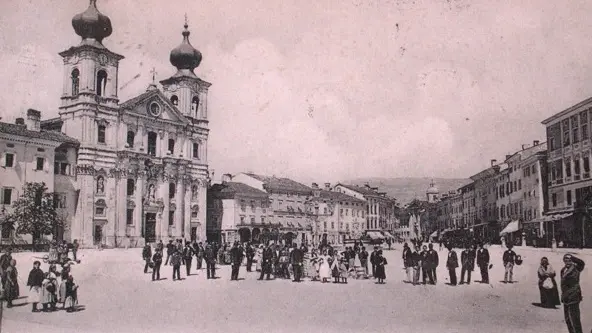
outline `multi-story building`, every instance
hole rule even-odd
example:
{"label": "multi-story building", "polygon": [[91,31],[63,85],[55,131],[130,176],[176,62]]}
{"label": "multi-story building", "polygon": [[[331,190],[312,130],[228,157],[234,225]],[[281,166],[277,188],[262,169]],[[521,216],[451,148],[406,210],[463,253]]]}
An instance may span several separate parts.
{"label": "multi-story building", "polygon": [[592,146],[590,139],[590,130],[592,118],[592,98],[589,98],[546,119],[542,122],[546,127],[547,134],[548,194],[548,210],[546,218],[549,222],[549,229],[557,243],[567,246],[592,246],[592,230],[585,216],[576,207],[577,202],[581,207],[589,205],[592,188],[592,179],[590,175],[590,158]]}
{"label": "multi-story building", "polygon": [[[66,226],[71,226],[76,198],[75,185],[76,156],[79,143],[78,140],[58,132],[43,130],[40,126],[40,111],[28,109],[26,121],[22,118],[17,118],[16,123],[12,124],[0,122],[0,178],[2,182],[0,190],[0,220],[7,214],[12,212],[12,205],[22,193],[23,184],[30,182],[45,183],[49,192],[54,192],[58,211]],[[31,235],[15,235],[14,230],[7,224],[2,224],[2,242],[11,242],[19,238],[31,243]],[[65,237],[70,239],[70,228],[63,230],[58,230],[58,238]],[[65,231],[65,236],[61,233]]]}
{"label": "multi-story building", "polygon": [[545,246],[550,247],[552,244],[551,232],[546,232],[545,224],[542,220],[543,214],[547,209],[547,183],[548,179],[547,170],[547,147],[546,143],[538,144],[540,142],[534,141],[529,154],[522,159],[522,181],[524,202],[523,221],[523,227],[525,231],[527,245]]}
{"label": "multi-story building", "polygon": [[462,194],[459,190],[454,193],[449,194],[449,199],[451,202],[451,229],[458,229],[462,226],[463,220],[463,199]]}
{"label": "multi-story building", "polygon": [[475,204],[476,218],[473,228],[474,236],[482,239],[486,239],[492,241],[498,238],[500,230],[498,219],[499,211],[496,203],[498,190],[497,188],[496,177],[500,170],[500,167],[495,159],[492,159],[490,167],[470,177],[473,180],[475,188],[475,196],[476,200]]}
{"label": "multi-story building", "polygon": [[207,240],[224,243],[237,241],[258,243],[271,239],[279,234],[280,225],[273,222],[273,211],[270,206],[269,194],[245,184],[230,181],[232,177],[228,177],[219,184],[213,184],[208,191],[207,234]]}
{"label": "multi-story building", "polygon": [[461,222],[461,227],[468,229],[473,227],[475,225],[476,217],[476,208],[475,187],[474,183],[469,183],[459,189],[462,199],[462,212],[463,216]]}
{"label": "multi-story building", "polygon": [[162,82],[162,92],[153,81],[145,92],[123,103],[119,102],[118,91],[120,62],[124,57],[108,49],[102,42],[113,32],[109,18],[99,12],[93,0],[86,11],[75,16],[72,21],[75,32],[81,37],[81,43],[59,53],[63,60],[63,88],[59,117],[41,122],[41,130],[61,132],[78,141],[79,146],[75,163],[75,180],[70,189],[74,198],[71,223],[66,237],[78,240],[83,247],[101,244],[112,246],[141,246],[146,242],[171,238],[190,238],[205,241],[206,192],[208,184],[207,140],[209,135],[207,101],[209,83],[199,78],[194,72],[202,60],[202,54],[189,43],[190,32],[186,23],[181,44],[170,52],[170,60],[177,72]]}
{"label": "multi-story building", "polygon": [[340,192],[357,198],[366,201],[367,214],[366,221],[365,230],[370,231],[386,231],[388,219],[392,220],[396,218],[394,206],[396,205],[396,201],[393,199],[388,197],[385,192],[379,192],[377,187],[372,187],[367,184],[363,187],[354,185],[339,184],[335,186],[334,191]]}
{"label": "multi-story building", "polygon": [[323,243],[340,244],[344,243],[346,239],[359,239],[362,235],[366,221],[366,202],[354,197],[334,190],[330,188],[330,184],[326,183],[324,189],[319,188],[318,184],[312,183],[313,196],[310,200],[311,204],[308,208],[314,220],[313,229],[313,243],[318,244]]}
{"label": "multi-story building", "polygon": [[277,225],[278,231],[286,242],[307,243],[312,239],[312,230],[313,220],[309,215],[307,208],[310,204],[309,200],[312,198],[312,188],[287,178],[278,178],[274,176],[267,176],[250,173],[239,173],[233,177],[233,181],[245,184],[262,191],[266,192],[269,196],[273,213],[273,223]]}

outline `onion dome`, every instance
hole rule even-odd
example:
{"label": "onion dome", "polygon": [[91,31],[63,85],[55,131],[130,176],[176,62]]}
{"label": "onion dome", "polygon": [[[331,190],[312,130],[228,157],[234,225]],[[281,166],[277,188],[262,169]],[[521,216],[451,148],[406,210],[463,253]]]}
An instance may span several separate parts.
{"label": "onion dome", "polygon": [[171,51],[170,56],[170,63],[174,66],[179,70],[190,70],[191,72],[200,65],[202,58],[201,52],[194,48],[189,41],[190,32],[186,21],[184,27],[185,28],[182,34],[183,36],[183,40],[181,44]]}
{"label": "onion dome", "polygon": [[432,182],[426,192],[428,194],[439,194],[439,190],[432,181]]}
{"label": "onion dome", "polygon": [[83,12],[73,17],[72,21],[72,25],[77,35],[81,36],[83,40],[86,39],[94,39],[100,43],[101,43],[103,39],[111,35],[112,31],[112,27],[110,19],[106,16],[99,12],[96,6],[96,0],[90,0],[89,7]]}

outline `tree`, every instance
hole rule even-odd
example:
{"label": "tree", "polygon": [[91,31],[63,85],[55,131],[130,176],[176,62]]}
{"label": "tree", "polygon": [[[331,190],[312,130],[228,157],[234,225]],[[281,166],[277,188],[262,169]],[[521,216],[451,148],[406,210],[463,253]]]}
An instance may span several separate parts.
{"label": "tree", "polygon": [[16,227],[16,234],[31,234],[33,237],[33,243],[36,244],[41,235],[50,235],[57,236],[58,228],[63,227],[64,223],[63,217],[57,212],[57,201],[55,193],[49,192],[45,182],[39,183],[35,182],[31,183],[26,183],[23,188],[23,192],[19,198],[13,203],[13,211],[7,215],[4,222]]}

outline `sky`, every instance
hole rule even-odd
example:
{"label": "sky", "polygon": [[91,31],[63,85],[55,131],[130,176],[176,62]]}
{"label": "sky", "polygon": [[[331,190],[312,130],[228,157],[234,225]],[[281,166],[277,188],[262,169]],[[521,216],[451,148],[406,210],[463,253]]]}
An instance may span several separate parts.
{"label": "sky", "polygon": [[[181,42],[184,16],[187,12],[191,43],[203,53],[203,61],[195,74],[212,84],[208,96],[210,124],[209,162],[216,175],[246,171],[292,178],[303,181],[331,182],[362,177],[433,177],[466,178],[488,167],[491,159],[500,160],[534,140],[545,141],[544,119],[592,95],[592,22],[586,13],[592,12],[592,1],[413,0],[167,0],[98,0],[98,9],[112,20],[113,34],[102,42],[107,48],[126,57],[119,65],[120,98],[122,102],[143,92],[151,81],[151,71],[154,66],[159,80],[170,77],[176,70],[169,62],[169,52]],[[71,26],[71,17],[87,9],[88,0],[49,0],[1,0],[0,5],[0,114],[4,121],[13,121],[31,107],[42,111],[42,118],[57,117],[62,87],[62,63],[58,53],[81,42]]]}

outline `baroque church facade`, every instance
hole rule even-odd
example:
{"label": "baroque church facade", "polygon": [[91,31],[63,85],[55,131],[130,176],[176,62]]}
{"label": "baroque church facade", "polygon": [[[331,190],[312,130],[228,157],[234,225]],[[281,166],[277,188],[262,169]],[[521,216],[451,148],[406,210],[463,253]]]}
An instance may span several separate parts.
{"label": "baroque church facade", "polygon": [[199,78],[194,71],[200,64],[203,55],[189,43],[189,30],[186,22],[181,44],[170,52],[170,61],[177,71],[170,77],[161,81],[162,91],[154,82],[140,95],[121,103],[118,97],[119,66],[124,57],[106,48],[101,42],[114,32],[109,18],[98,11],[95,0],[91,0],[87,10],[72,19],[73,28],[81,38],[81,43],[60,53],[64,64],[63,87],[59,117],[41,122],[42,129],[60,132],[79,141],[75,171],[75,197],[70,225],[64,235],[66,239],[76,239],[86,247],[100,244],[116,247],[136,247],[161,239],[192,239],[206,241],[206,194],[209,182],[207,142],[209,133],[208,124],[207,95],[211,84]]}

